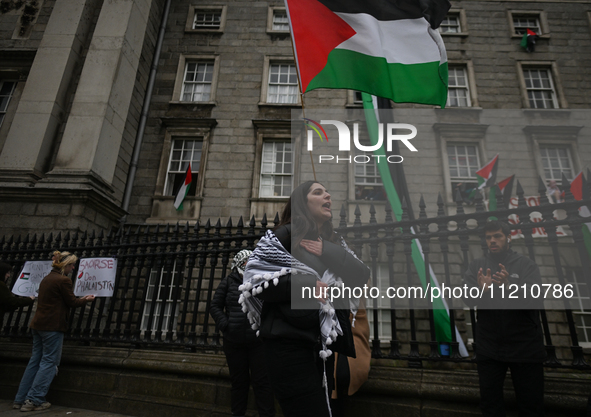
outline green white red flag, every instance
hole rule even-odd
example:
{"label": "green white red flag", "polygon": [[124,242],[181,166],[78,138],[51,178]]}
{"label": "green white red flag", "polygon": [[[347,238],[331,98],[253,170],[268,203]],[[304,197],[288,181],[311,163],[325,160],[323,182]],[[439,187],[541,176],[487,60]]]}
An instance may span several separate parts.
{"label": "green white red flag", "polygon": [[402,0],[394,1],[372,0],[285,0],[301,86],[304,93],[317,88],[352,89],[397,101],[445,106],[447,95],[448,73],[447,57],[444,45],[437,28],[451,6],[448,0]]}
{"label": "green white red flag", "polygon": [[482,189],[486,187],[491,187],[495,184],[498,166],[498,153],[489,163],[475,173],[479,184],[478,189]]}
{"label": "green white red flag", "polygon": [[498,197],[497,194],[497,188],[503,197],[504,208],[508,208],[512,192],[514,181],[515,175],[513,175],[499,182],[496,187],[491,187],[489,195],[489,211],[493,211],[497,209],[497,201]]}
{"label": "green white red flag", "polygon": [[185,198],[189,192],[192,180],[191,164],[189,164],[187,168],[185,179],[178,192],[175,199],[174,206],[177,210],[183,210],[183,202]]}
{"label": "green white red flag", "polygon": [[[588,194],[587,180],[583,177],[583,172],[581,171],[573,180],[570,187],[571,192],[576,200],[587,200],[591,197]],[[591,213],[588,206],[583,206],[579,208],[579,213],[581,217],[589,218],[589,222],[583,224],[582,229],[585,245],[589,254],[590,259],[591,257]]]}
{"label": "green white red flag", "polygon": [[535,50],[535,46],[536,40],[538,36],[535,32],[530,29],[527,29],[525,34],[523,36],[520,45],[523,48],[528,52],[534,52]]}
{"label": "green white red flag", "polygon": [[[461,356],[468,357],[468,351],[456,326],[452,335],[449,307],[446,300],[442,296],[434,298],[432,306],[437,341],[441,343],[448,343],[455,340],[459,343],[458,349]],[[402,214],[402,204],[390,173],[389,165],[385,158],[386,154],[384,148],[380,148],[374,151],[374,155],[383,156],[376,159],[377,166],[382,182],[385,191],[396,221],[400,221]],[[411,256],[423,288],[440,288],[436,275],[430,265],[426,268],[424,255],[421,244],[418,239],[413,239],[411,245],[412,250]],[[379,116],[376,105],[370,95],[362,93],[363,104],[368,132],[371,144],[376,146],[379,136]],[[411,227],[411,233],[415,233]]]}

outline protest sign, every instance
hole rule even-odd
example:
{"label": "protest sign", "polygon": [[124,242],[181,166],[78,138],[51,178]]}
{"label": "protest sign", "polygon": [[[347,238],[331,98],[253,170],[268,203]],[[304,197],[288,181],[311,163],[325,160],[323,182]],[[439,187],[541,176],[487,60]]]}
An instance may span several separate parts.
{"label": "protest sign", "polygon": [[[528,207],[535,207],[540,206],[540,200],[539,196],[524,197]],[[534,227],[532,230],[532,237],[534,238],[547,237],[547,233],[543,227]],[[543,221],[542,214],[539,212],[533,212],[529,214],[531,223],[537,223]],[[561,225],[556,228],[556,233],[557,237],[568,236]],[[512,215],[508,217],[509,224],[519,224],[519,217],[516,215]],[[518,207],[518,198],[512,197],[509,204],[509,208],[513,209]],[[514,230],[511,233],[513,239],[519,238],[523,238],[523,235],[520,229]],[[555,216],[556,218],[556,211]]]}
{"label": "protest sign", "polygon": [[12,293],[19,296],[37,296],[38,292],[38,288],[40,283],[46,275],[48,275],[51,270],[52,260],[46,261],[26,261],[23,267],[12,290]]}
{"label": "protest sign", "polygon": [[94,295],[97,297],[109,297],[113,296],[117,265],[117,260],[114,258],[82,258],[80,263],[75,284],[74,294],[79,297],[87,295]]}

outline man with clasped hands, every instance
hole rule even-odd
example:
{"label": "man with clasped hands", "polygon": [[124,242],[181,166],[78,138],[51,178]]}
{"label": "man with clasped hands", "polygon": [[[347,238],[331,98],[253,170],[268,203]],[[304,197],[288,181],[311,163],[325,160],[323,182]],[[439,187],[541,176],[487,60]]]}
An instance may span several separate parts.
{"label": "man with clasped hands", "polygon": [[[508,224],[498,221],[489,221],[483,227],[488,250],[486,255],[471,262],[464,276],[464,283],[469,287],[477,287],[482,294],[480,298],[465,297],[464,302],[471,307],[477,307],[477,316],[475,346],[481,398],[480,406],[484,417],[505,416],[505,407],[503,397],[503,385],[507,370],[510,369],[520,417],[543,416],[544,381],[543,362],[546,356],[539,314],[539,310],[543,308],[543,299],[531,297],[530,286],[542,285],[538,266],[530,259],[518,254],[510,249],[511,234]],[[514,283],[521,289],[525,283],[527,291],[509,291],[508,287]],[[510,293],[517,294],[517,298],[509,298]]]}

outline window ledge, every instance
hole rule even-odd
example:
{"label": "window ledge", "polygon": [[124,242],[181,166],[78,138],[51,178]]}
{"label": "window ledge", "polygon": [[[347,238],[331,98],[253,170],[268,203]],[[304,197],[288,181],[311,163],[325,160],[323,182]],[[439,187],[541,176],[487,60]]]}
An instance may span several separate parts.
{"label": "window ledge", "polygon": [[173,101],[169,101],[169,104],[185,106],[196,106],[194,105],[201,106],[217,106],[217,102],[213,101],[205,102],[201,102],[183,101],[179,101],[171,100]]}
{"label": "window ledge", "polygon": [[218,34],[223,34],[223,29],[185,29],[185,33],[199,33]]}
{"label": "window ledge", "polygon": [[[538,37],[538,39],[550,39],[550,34],[545,34],[541,35],[537,35]],[[523,38],[523,34],[519,35],[520,34],[514,34],[510,36],[512,37],[510,38],[515,39],[521,39]]]}
{"label": "window ledge", "polygon": [[470,33],[466,32],[458,32],[460,33],[454,32],[444,32],[446,33],[440,33],[440,34],[443,38],[444,36],[457,37],[468,37]]}
{"label": "window ledge", "polygon": [[548,118],[546,117],[557,118],[561,117],[565,118],[569,116],[571,112],[569,109],[541,109],[527,108],[523,110],[524,115],[529,116],[534,116],[538,115],[543,117],[541,118]]}
{"label": "window ledge", "polygon": [[259,102],[258,105],[260,107],[280,107],[295,108],[299,108],[302,106],[301,103],[275,103]]}
{"label": "window ledge", "polygon": [[267,30],[266,33],[274,39],[276,38],[279,39],[286,39],[290,37],[290,32],[288,31],[279,31]]}
{"label": "window ledge", "polygon": [[287,202],[289,198],[290,197],[258,197],[256,198],[251,198],[250,201],[253,202]]}
{"label": "window ledge", "polygon": [[474,106],[463,106],[445,107],[445,109],[443,109],[439,106],[434,106],[434,109],[438,110],[447,111],[449,110],[454,111],[467,111],[471,112],[476,111],[482,112],[483,108],[482,107]]}

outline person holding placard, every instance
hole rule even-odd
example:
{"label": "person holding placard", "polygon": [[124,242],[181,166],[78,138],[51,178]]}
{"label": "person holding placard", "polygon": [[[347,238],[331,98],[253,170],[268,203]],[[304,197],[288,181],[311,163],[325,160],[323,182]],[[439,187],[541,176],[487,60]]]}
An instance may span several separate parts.
{"label": "person holding placard", "polygon": [[11,274],[12,266],[4,262],[0,262],[0,328],[3,324],[4,314],[7,312],[13,311],[22,306],[29,306],[33,304],[35,299],[35,296],[25,297],[18,297],[12,294],[6,283]]}
{"label": "person holding placard", "polygon": [[33,346],[32,355],[22,378],[14,403],[13,408],[23,411],[34,411],[47,409],[52,405],[44,399],[57,372],[57,367],[60,363],[64,334],[68,328],[69,308],[82,306],[94,299],[94,295],[89,295],[79,298],[75,296],[72,290],[72,281],[68,277],[73,270],[78,259],[75,255],[68,252],[54,251],[52,259],[52,270],[40,283],[37,310],[30,324],[33,337]]}

